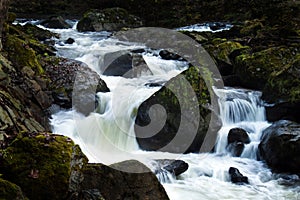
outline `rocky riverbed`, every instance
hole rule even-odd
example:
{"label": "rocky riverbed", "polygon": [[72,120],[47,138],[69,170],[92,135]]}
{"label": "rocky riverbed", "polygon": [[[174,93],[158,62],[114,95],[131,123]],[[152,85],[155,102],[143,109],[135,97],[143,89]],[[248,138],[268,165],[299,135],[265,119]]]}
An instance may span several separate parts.
{"label": "rocky riverbed", "polygon": [[[101,164],[90,164],[80,149],[70,138],[50,133],[49,116],[60,109],[70,109],[75,102],[85,106],[75,108],[86,116],[96,108],[94,92],[109,92],[109,88],[99,75],[82,62],[56,56],[56,50],[53,45],[55,40],[59,35],[30,24],[23,26],[12,24],[15,15],[10,14],[6,21],[1,20],[2,48],[0,55],[0,198],[7,199],[154,199],[168,199],[166,192],[152,172],[145,166],[137,161],[128,161],[118,164],[124,166],[135,166],[136,171],[148,169],[149,173],[141,174],[132,174],[118,171]],[[230,30],[215,33],[182,31],[203,46],[214,60],[222,76],[225,86],[253,89],[262,91],[262,97],[265,102],[268,122],[276,122],[264,131],[259,146],[259,159],[265,162],[274,173],[300,174],[299,167],[299,144],[300,66],[300,27],[297,15],[298,4],[287,1],[292,12],[289,16],[278,4],[271,9],[279,9],[285,18],[275,18],[270,21],[270,10],[265,8],[266,16],[257,9],[257,5],[251,5],[255,10],[240,17]],[[109,31],[117,31],[122,29],[146,25],[163,25],[170,27],[201,22],[208,9],[193,13],[198,6],[176,2],[170,10],[161,12],[154,18],[149,12],[172,3],[167,1],[150,2],[150,10],[148,0],[139,5],[136,1],[126,2],[117,2],[115,6],[125,6],[129,12],[122,10],[122,15],[114,9],[104,12],[108,17],[85,26],[81,31],[101,31],[105,28]],[[148,123],[148,106],[157,103],[165,104],[171,114],[163,130],[154,138],[137,140],[142,150],[157,150],[175,136],[178,123],[178,103],[173,94],[166,89],[176,77],[138,107],[136,123],[139,125]],[[29,12],[41,10],[35,17],[53,14],[65,14],[63,7],[69,9],[70,3],[57,5],[59,1],[52,1],[56,9],[43,9],[49,5],[37,1],[31,1],[30,6],[23,8],[19,1],[13,1],[11,10],[29,18]],[[198,103],[202,105],[209,103],[211,93],[195,68],[191,67],[182,73],[192,85],[198,99]],[[186,152],[197,152],[203,141],[202,133],[208,126],[206,119],[211,113],[207,107],[198,107],[202,114],[200,123],[203,130],[198,130],[197,139]],[[91,80],[81,82],[79,90],[90,91],[88,95],[72,97],[73,86],[79,71],[82,80]],[[116,21],[113,17],[125,18],[130,12],[140,17],[129,16],[128,20]],[[161,57],[175,59],[179,58],[165,51]],[[90,13],[83,16],[81,20],[91,22],[88,18],[98,16]],[[229,173],[243,177],[237,169],[230,168]],[[230,8],[239,13],[246,7],[236,8],[241,2]],[[224,20],[234,20],[229,9]],[[206,8],[214,7],[214,1],[210,4],[200,3]],[[60,20],[59,26],[66,23],[62,17],[51,20]],[[216,8],[219,21],[224,13]],[[228,5],[223,2],[217,5],[223,9]],[[173,21],[173,15],[182,20],[177,23]],[[95,2],[91,7],[100,8]],[[234,140],[232,144],[238,144],[240,140]],[[213,19],[211,13],[205,17]],[[284,26],[283,20],[290,20]],[[148,9],[144,16],[140,13]],[[174,8],[179,8],[179,12],[175,12]],[[132,6],[138,4],[140,9]],[[103,26],[105,22],[110,26]],[[168,151],[175,152],[174,148]],[[240,156],[239,152],[234,156]],[[112,187],[116,187],[112,193]]]}

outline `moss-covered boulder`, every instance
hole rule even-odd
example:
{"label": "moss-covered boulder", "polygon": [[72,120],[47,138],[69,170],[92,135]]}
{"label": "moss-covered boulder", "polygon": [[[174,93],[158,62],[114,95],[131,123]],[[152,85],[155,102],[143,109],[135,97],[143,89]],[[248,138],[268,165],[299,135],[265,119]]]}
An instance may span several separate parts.
{"label": "moss-covered boulder", "polygon": [[108,166],[101,164],[89,164],[85,165],[81,171],[82,178],[79,182],[79,189],[76,194],[72,194],[72,199],[76,200],[87,199],[113,200],[118,199],[131,199],[142,200],[146,199],[151,200],[167,200],[169,199],[163,187],[159,182],[155,174],[151,172],[149,168],[137,161],[133,160],[125,161]]}
{"label": "moss-covered boulder", "polygon": [[0,172],[6,180],[8,180],[20,186],[25,195],[30,199],[64,199],[67,195],[69,184],[69,180],[71,172],[71,161],[73,148],[74,144],[71,139],[63,136],[46,133],[35,134],[33,133],[23,133],[18,136],[10,145],[9,147],[2,151],[2,154],[0,168]]}
{"label": "moss-covered boulder", "polygon": [[259,52],[242,54],[236,57],[234,63],[234,70],[237,75],[242,79],[243,86],[254,89],[263,90],[265,97],[269,96],[268,100],[272,101],[276,101],[280,98],[284,100],[299,100],[299,71],[297,63],[299,62],[299,54],[296,49],[298,48],[282,46],[277,47],[273,47]]}
{"label": "moss-covered boulder", "polygon": [[209,44],[204,45],[204,47],[209,53],[213,58],[217,64],[219,70],[221,74],[221,75],[226,76],[233,74],[233,68],[231,60],[231,54],[235,51],[239,50],[241,51],[246,49],[247,47],[242,46],[239,42],[230,41],[226,39],[217,38],[212,40]]}
{"label": "moss-covered boulder", "polygon": [[28,199],[26,198],[25,198],[20,187],[15,184],[5,180],[4,181],[1,177],[0,180],[0,199],[9,200],[7,199],[22,200]]}
{"label": "moss-covered boulder", "polygon": [[[210,95],[209,90],[204,80],[200,74],[199,68],[195,67],[191,67],[179,75],[173,78],[169,81],[157,92],[150,97],[139,106],[135,123],[135,131],[138,143],[143,150],[155,150],[171,152],[198,152],[202,144],[208,130],[211,112],[208,108],[210,101]],[[209,72],[206,77],[209,81]]]}
{"label": "moss-covered boulder", "polygon": [[82,19],[78,22],[77,26],[77,30],[82,32],[87,31],[118,31],[125,27],[126,28],[134,28],[142,26],[143,24],[140,18],[129,14],[125,9],[119,8],[107,8],[109,9],[99,10],[92,10],[85,13]]}

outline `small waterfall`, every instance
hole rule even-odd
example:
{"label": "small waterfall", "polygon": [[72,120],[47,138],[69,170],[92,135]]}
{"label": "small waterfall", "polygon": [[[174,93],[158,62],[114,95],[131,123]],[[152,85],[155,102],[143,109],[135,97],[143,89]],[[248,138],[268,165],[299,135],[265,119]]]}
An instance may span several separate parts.
{"label": "small waterfall", "polygon": [[232,89],[226,88],[224,89],[216,89],[216,92],[219,98],[220,113],[221,119],[224,125],[233,124],[240,122],[246,121],[250,122],[265,121],[265,110],[260,99],[261,93],[257,91],[253,91],[238,89]]}
{"label": "small waterfall", "polygon": [[243,129],[247,131],[250,137],[251,143],[246,145],[242,154],[242,157],[244,157],[256,159],[256,155],[257,149],[262,131],[270,125],[266,120],[265,111],[262,100],[260,99],[261,95],[261,92],[248,90],[244,89],[225,88],[223,89],[214,89],[218,97],[218,101],[220,109],[220,117],[222,121],[223,126],[219,132],[219,135],[216,147],[216,153],[227,153],[226,147],[227,145],[227,139],[230,129],[238,127]]}

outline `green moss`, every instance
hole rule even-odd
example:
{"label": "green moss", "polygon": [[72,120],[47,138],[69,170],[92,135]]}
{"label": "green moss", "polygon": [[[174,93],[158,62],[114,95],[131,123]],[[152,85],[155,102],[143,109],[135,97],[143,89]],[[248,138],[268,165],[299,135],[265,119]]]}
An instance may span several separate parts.
{"label": "green moss", "polygon": [[264,27],[261,21],[262,20],[254,19],[256,20],[246,21],[244,26],[243,27],[240,31],[241,34],[244,35],[248,35],[246,36],[252,35],[256,35],[258,31],[262,29]]}
{"label": "green moss", "polygon": [[227,39],[216,38],[210,43],[213,43],[205,46],[205,47],[208,51],[217,61],[221,61],[226,63],[231,64],[231,62],[229,56],[233,51],[244,48],[246,48],[240,44],[241,43],[230,41],[225,40]]}
{"label": "green moss", "polygon": [[19,135],[17,139],[5,150],[5,154],[4,161],[1,165],[1,173],[3,173],[4,178],[17,184],[21,187],[24,193],[31,199],[64,199],[68,191],[70,172],[71,174],[71,160],[72,148],[74,145],[72,141],[66,137],[48,133],[32,134],[24,133],[23,135]]}
{"label": "green moss", "polygon": [[271,96],[273,100],[278,97],[285,100],[291,101],[300,100],[299,95],[300,88],[299,71],[299,56],[294,48],[288,48],[284,46],[279,47],[275,47],[251,54],[250,53],[241,55],[236,57],[235,61],[234,70],[240,77],[244,85],[251,88],[259,89],[263,90],[266,96]]}
{"label": "green moss", "polygon": [[12,35],[8,35],[5,46],[9,54],[9,59],[17,65],[18,67],[23,68],[24,66],[28,66],[35,70],[38,74],[42,74],[44,71],[41,65],[38,61],[36,53],[30,46],[30,42],[20,39],[16,36]]}
{"label": "green moss", "polygon": [[1,177],[0,180],[0,199],[6,200],[15,199],[21,200],[22,199],[26,199],[23,195],[21,190],[19,186],[15,185],[15,184],[5,180],[4,181]]}

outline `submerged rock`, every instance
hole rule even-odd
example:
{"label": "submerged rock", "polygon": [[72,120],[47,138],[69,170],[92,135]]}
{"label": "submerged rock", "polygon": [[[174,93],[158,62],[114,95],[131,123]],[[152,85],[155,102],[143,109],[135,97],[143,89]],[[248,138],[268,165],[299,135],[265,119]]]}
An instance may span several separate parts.
{"label": "submerged rock", "polygon": [[132,28],[141,27],[143,24],[140,18],[129,14],[125,9],[119,8],[106,8],[108,9],[100,10],[92,10],[85,13],[82,19],[78,22],[77,26],[77,30],[81,32],[88,31],[118,31],[122,29],[123,28]]}
{"label": "submerged rock", "polygon": [[230,178],[232,183],[241,184],[249,184],[248,177],[242,175],[237,168],[231,167],[229,168],[229,172]]}
{"label": "submerged rock", "polygon": [[159,171],[164,170],[165,170],[175,175],[176,176],[178,176],[188,170],[189,164],[181,160],[174,160],[164,159],[162,160],[155,160],[158,164],[158,168],[160,168],[156,170],[157,172],[155,173],[159,173]]}
{"label": "submerged rock", "polygon": [[265,160],[269,167],[275,172],[279,172],[294,173],[299,174],[300,172],[300,124],[294,122],[283,120],[276,122],[272,125],[263,131],[262,139],[259,145],[259,151],[261,159]]}
{"label": "submerged rock", "polygon": [[233,156],[240,156],[242,153],[244,149],[245,144],[249,144],[250,143],[250,139],[247,133],[244,129],[238,128],[234,128],[229,131],[227,140],[228,142],[227,149],[231,152]]}

